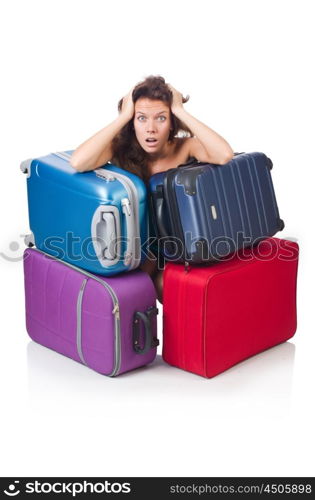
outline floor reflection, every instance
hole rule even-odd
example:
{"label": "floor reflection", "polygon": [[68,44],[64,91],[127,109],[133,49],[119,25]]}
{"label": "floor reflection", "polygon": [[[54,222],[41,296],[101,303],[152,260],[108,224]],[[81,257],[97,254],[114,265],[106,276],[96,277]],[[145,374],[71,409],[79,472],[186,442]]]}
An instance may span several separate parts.
{"label": "floor reflection", "polygon": [[84,415],[88,417],[96,417],[101,414],[105,417],[110,414],[116,418],[125,417],[127,411],[130,418],[147,415],[149,419],[153,415],[178,418],[193,416],[198,419],[251,418],[257,417],[270,418],[284,417],[289,414],[295,352],[294,344],[287,342],[259,354],[233,367],[227,371],[211,379],[206,379],[167,365],[159,354],[152,365],[112,378],[100,375],[82,365],[31,341],[27,347],[29,402],[34,411],[51,415]]}

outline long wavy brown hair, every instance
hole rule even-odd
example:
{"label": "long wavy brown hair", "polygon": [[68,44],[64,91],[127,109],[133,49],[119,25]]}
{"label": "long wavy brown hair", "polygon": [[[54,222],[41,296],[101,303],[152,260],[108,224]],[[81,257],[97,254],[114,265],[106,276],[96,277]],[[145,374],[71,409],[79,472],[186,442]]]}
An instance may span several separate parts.
{"label": "long wavy brown hair", "polygon": [[[111,162],[137,175],[145,181],[149,179],[148,164],[149,156],[140,145],[136,137],[132,118],[120,131],[115,137],[112,142],[113,155]],[[139,98],[144,97],[154,100],[160,100],[167,104],[171,111],[172,97],[172,93],[162,76],[148,76],[145,80],[137,84],[134,88],[132,95],[134,104]],[[168,141],[173,143],[176,136],[192,137],[193,135],[190,129],[183,123],[171,112],[171,128]],[[121,111],[123,99],[120,99],[118,106],[118,111]],[[183,103],[188,101],[189,97],[183,98]]]}

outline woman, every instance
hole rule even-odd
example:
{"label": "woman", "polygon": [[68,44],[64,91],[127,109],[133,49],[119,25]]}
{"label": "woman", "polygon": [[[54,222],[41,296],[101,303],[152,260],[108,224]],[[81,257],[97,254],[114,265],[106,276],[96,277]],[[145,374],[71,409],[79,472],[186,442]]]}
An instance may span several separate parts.
{"label": "woman", "polygon": [[[159,76],[150,76],[133,88],[118,104],[119,116],[112,122],[78,147],[73,154],[71,160],[71,166],[80,172],[92,170],[97,168],[109,161],[140,176],[146,182],[155,173],[162,172],[186,162],[191,156],[200,161],[218,164],[225,164],[233,158],[233,152],[229,144],[217,133],[195,118],[184,109],[183,104],[189,100]],[[152,254],[141,267],[150,274],[155,284],[160,302],[162,302],[163,275],[161,271],[157,269],[156,259]]]}

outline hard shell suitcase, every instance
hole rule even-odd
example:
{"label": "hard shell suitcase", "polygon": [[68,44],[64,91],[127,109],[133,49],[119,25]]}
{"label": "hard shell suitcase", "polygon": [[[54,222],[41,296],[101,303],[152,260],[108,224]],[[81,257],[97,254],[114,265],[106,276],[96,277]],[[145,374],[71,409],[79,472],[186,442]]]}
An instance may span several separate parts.
{"label": "hard shell suitcase", "polygon": [[97,276],[82,270],[35,249],[25,249],[24,256],[25,294],[26,314],[26,325],[29,336],[38,343],[84,364],[102,374],[114,376],[152,362],[155,358],[157,345],[156,296],[154,286],[149,276],[144,272],[138,270],[114,277]]}
{"label": "hard shell suitcase", "polygon": [[296,330],[296,287],[298,260],[298,245],[292,241],[270,238],[259,243],[255,248],[243,250],[233,257],[202,267],[192,266],[187,273],[183,264],[167,263],[164,273],[163,310],[163,359],[170,364],[205,377],[212,377],[229,368],[233,365],[255,354],[291,338]]}
{"label": "hard shell suitcase", "polygon": [[27,182],[29,217],[32,234],[31,239],[27,239],[27,244],[34,244],[43,251],[74,265],[98,274],[111,275],[137,268],[145,251],[145,245],[148,235],[147,206],[145,185],[139,177],[113,165],[108,165],[89,172],[79,173],[68,164],[72,152],[61,152],[31,160],[27,160],[21,164],[21,170],[27,174]]}
{"label": "hard shell suitcase", "polygon": [[270,172],[272,161],[264,153],[254,153],[248,154],[240,153],[225,165],[215,165],[194,160],[189,163],[153,176],[150,180],[151,202],[154,215],[156,233],[159,238],[164,255],[168,260],[181,262],[202,263],[221,258],[245,246],[252,246],[260,240],[272,236],[285,226],[280,218]]}

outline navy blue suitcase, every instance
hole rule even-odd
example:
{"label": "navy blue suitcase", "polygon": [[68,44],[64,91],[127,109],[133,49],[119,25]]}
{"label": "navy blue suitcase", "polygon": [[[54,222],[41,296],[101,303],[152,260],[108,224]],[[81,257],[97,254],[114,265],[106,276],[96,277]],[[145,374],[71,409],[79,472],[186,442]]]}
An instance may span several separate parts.
{"label": "navy blue suitcase", "polygon": [[280,218],[271,176],[272,161],[263,153],[254,152],[249,154],[239,153],[226,165],[216,165],[193,160],[186,164],[152,176],[150,180],[151,204],[155,232],[159,240],[159,249],[167,260],[199,264],[213,261],[227,256],[242,248],[255,245],[261,240],[272,236],[284,228],[284,221]]}

